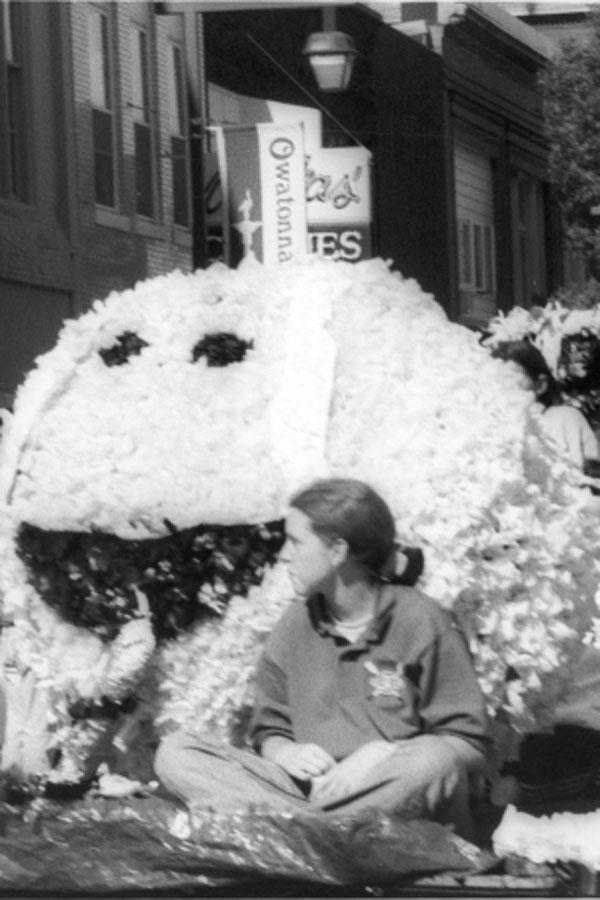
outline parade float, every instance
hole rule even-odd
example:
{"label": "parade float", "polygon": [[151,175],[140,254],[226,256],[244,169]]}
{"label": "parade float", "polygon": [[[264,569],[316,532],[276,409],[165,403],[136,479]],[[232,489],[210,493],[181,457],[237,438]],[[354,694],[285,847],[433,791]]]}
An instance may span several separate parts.
{"label": "parade float", "polygon": [[382,492],[396,516],[399,541],[423,548],[425,567],[419,587],[456,613],[465,631],[489,711],[506,753],[513,736],[548,726],[567,692],[582,650],[598,637],[598,577],[600,558],[595,516],[580,476],[546,437],[527,382],[515,366],[494,358],[472,331],[452,322],[432,297],[378,259],[352,264],[315,259],[268,268],[250,260],[233,271],[219,264],[188,275],[175,271],[95,302],[86,314],[65,323],[54,349],[40,358],[20,389],[5,428],[0,459],[1,520],[0,575],[8,713],[2,769],[39,786],[88,784],[101,762],[133,777],[146,776],[157,737],[185,723],[227,740],[243,741],[244,717],[252,701],[252,673],[266,636],[294,592],[278,559],[288,496],[313,478],[329,474],[363,478]]}

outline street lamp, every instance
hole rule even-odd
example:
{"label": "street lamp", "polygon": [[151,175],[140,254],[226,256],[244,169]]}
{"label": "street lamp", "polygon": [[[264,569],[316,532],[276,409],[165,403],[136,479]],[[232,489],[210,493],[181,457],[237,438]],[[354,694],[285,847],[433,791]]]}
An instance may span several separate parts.
{"label": "street lamp", "polygon": [[315,32],[310,34],[302,52],[308,59],[320,90],[324,92],[335,92],[344,91],[348,86],[350,80],[357,51],[353,39],[346,33],[335,31]]}

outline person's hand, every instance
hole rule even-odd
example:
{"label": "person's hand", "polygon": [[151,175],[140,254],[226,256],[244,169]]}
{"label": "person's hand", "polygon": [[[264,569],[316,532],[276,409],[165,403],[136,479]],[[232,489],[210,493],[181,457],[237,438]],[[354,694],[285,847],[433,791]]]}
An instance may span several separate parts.
{"label": "person's hand", "polygon": [[279,765],[294,778],[303,781],[308,781],[328,771],[335,763],[334,758],[325,750],[317,744],[309,743],[302,744],[291,741],[285,741],[278,745],[276,752],[269,754],[271,759]]}
{"label": "person's hand", "polygon": [[366,773],[396,750],[396,744],[387,741],[379,740],[369,742],[356,750],[342,761],[331,768],[324,774],[313,778],[310,801],[323,808],[339,801],[351,795],[360,788]]}

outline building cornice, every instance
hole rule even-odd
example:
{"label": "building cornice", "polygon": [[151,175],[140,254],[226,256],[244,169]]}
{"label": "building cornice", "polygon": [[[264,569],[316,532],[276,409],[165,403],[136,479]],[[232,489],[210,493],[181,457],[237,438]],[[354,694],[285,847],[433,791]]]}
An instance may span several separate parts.
{"label": "building cornice", "polygon": [[542,65],[549,59],[553,51],[553,44],[543,35],[494,3],[473,3],[457,4],[457,9],[449,23],[450,27],[459,22],[463,22],[472,28],[476,28],[495,42],[501,42],[513,57],[521,56]]}

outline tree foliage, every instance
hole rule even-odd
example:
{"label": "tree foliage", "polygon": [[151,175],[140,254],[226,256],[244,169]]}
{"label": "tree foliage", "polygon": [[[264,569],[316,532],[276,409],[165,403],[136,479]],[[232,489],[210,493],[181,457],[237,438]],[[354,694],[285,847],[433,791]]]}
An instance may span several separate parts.
{"label": "tree foliage", "polygon": [[584,42],[565,41],[541,75],[541,83],[545,128],[550,144],[549,171],[550,181],[554,184],[565,218],[568,240],[574,251],[587,261],[593,274],[600,273],[600,218],[593,215],[591,208],[600,205],[600,10],[596,9],[589,16],[589,33]]}

